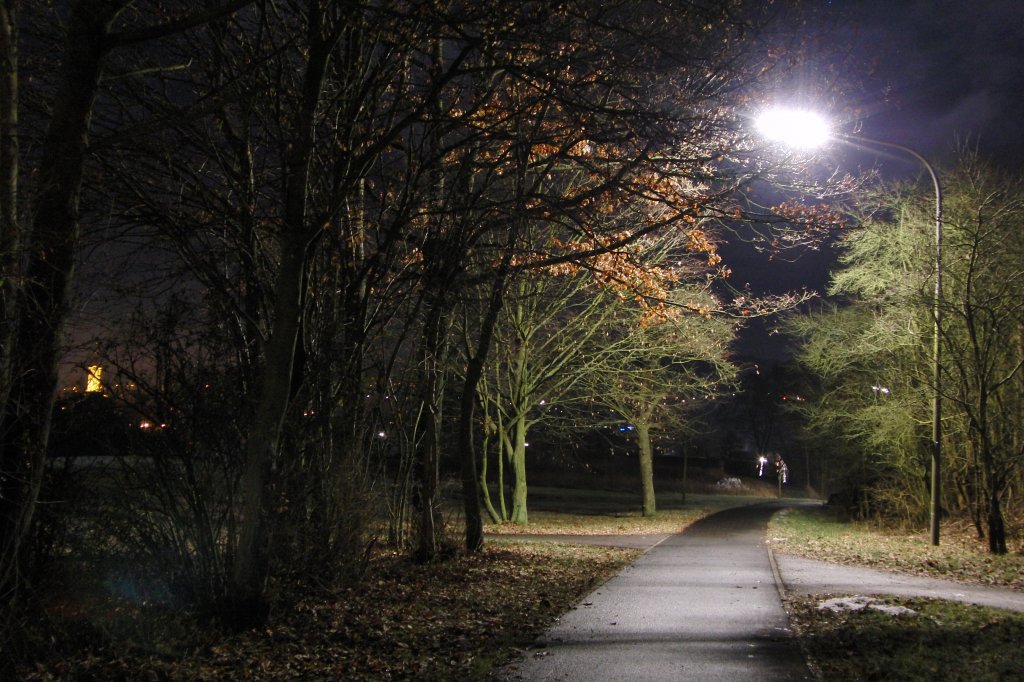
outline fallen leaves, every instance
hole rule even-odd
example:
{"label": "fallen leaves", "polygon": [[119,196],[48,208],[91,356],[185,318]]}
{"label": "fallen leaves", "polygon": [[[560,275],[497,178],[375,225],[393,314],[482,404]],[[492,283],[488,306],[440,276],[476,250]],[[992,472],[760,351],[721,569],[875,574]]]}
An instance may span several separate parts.
{"label": "fallen leaves", "polygon": [[629,563],[639,553],[632,550],[539,543],[526,546],[507,545],[429,565],[415,564],[396,552],[377,554],[364,580],[334,591],[311,593],[302,585],[279,585],[280,598],[266,629],[227,637],[208,632],[208,640],[201,650],[182,657],[154,656],[109,640],[99,646],[77,651],[64,647],[62,657],[40,662],[22,675],[25,680],[85,679],[170,680],[312,680],[487,679],[494,666],[510,658],[590,590]]}

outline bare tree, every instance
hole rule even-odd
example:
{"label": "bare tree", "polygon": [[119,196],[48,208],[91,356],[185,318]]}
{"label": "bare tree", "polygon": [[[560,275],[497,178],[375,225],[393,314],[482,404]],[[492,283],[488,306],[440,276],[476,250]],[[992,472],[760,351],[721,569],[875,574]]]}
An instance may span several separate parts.
{"label": "bare tree", "polygon": [[136,17],[122,14],[133,4],[126,0],[79,0],[66,5],[67,17],[58,72],[39,76],[52,79],[53,93],[31,188],[27,193],[19,185],[20,86],[19,31],[22,21],[20,2],[4,2],[0,18],[4,69],[2,114],[3,210],[0,261],[4,267],[2,323],[0,385],[4,386],[0,431],[0,594],[9,599],[17,582],[20,547],[29,528],[45,466],[45,455],[57,378],[57,362],[62,350],[62,329],[67,316],[79,230],[79,196],[89,152],[90,123],[105,69],[114,50],[143,46],[229,14],[252,0],[235,0],[171,16],[141,10]]}

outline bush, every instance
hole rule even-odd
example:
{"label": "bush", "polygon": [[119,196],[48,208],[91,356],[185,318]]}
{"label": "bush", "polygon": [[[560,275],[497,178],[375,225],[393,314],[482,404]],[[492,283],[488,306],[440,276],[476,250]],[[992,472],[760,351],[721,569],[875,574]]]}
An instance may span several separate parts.
{"label": "bush", "polygon": [[719,490],[732,492],[745,490],[745,486],[742,481],[742,480],[736,477],[725,477],[716,482],[715,487]]}

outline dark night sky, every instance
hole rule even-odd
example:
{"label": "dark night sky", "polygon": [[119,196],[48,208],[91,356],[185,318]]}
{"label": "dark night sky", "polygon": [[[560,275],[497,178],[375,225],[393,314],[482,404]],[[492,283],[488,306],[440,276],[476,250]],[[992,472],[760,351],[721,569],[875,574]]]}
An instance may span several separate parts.
{"label": "dark night sky", "polygon": [[[1024,170],[1024,24],[1024,0],[823,0],[820,7],[822,18],[819,41],[834,32],[839,40],[851,40],[860,58],[874,69],[864,74],[849,74],[851,79],[864,81],[858,101],[836,103],[856,111],[859,118],[840,122],[839,129],[912,147],[938,166],[949,160],[959,139],[979,148],[982,155],[1010,171]],[[829,250],[802,254],[795,262],[768,259],[747,249],[724,247],[723,254],[733,269],[733,285],[749,283],[755,291],[782,291],[803,288],[822,290],[833,260]],[[853,173],[876,165],[884,175],[912,177],[922,171],[917,162],[887,155],[866,154],[836,143],[826,153],[835,165]],[[786,356],[783,339],[766,333],[773,323],[755,324],[745,335],[739,351],[760,360],[774,361]],[[815,104],[805,92],[794,95],[805,107]]]}
{"label": "dark night sky", "polygon": [[1013,163],[1024,149],[1024,128],[1021,124],[1021,105],[1024,98],[1024,3],[1019,0],[871,0],[845,3],[853,36],[861,38],[866,52],[878,59],[874,98],[870,92],[862,104],[864,134],[900,142],[940,160],[947,155],[956,136],[968,137],[979,144],[983,152],[1006,164]]}

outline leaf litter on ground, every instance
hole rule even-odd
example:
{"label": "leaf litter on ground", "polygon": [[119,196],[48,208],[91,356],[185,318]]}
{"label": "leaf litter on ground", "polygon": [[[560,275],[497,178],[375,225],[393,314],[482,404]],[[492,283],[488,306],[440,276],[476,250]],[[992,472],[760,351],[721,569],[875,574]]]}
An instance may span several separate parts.
{"label": "leaf litter on ground", "polygon": [[397,552],[378,552],[363,579],[339,590],[308,592],[300,585],[283,585],[280,604],[292,606],[274,610],[266,628],[226,637],[212,630],[202,633],[203,643],[181,657],[159,654],[104,638],[101,630],[94,627],[91,646],[76,649],[71,643],[52,644],[49,657],[42,657],[21,673],[24,680],[103,679],[149,680],[486,680],[495,666],[511,658],[588,592],[623,568],[640,553],[634,550],[543,543],[529,546],[504,545],[437,563],[417,564]]}

